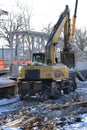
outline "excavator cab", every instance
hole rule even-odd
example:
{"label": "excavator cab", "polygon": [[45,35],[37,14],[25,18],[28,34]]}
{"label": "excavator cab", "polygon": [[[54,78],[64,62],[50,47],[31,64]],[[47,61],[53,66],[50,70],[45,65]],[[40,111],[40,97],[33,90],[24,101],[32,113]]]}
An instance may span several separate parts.
{"label": "excavator cab", "polygon": [[33,53],[32,60],[32,62],[36,62],[45,63],[45,54],[43,53]]}

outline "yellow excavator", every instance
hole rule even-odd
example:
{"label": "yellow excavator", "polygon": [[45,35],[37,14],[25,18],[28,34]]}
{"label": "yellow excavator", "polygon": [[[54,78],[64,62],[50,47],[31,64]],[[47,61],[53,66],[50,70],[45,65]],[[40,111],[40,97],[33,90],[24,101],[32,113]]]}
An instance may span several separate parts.
{"label": "yellow excavator", "polygon": [[[45,48],[45,53],[34,53],[32,58],[33,60],[34,61],[30,64],[24,65],[19,66],[18,73],[17,83],[18,87],[18,91],[20,99],[21,100],[25,99],[26,97],[30,98],[33,96],[38,97],[42,100],[44,100],[46,98],[50,98],[50,97],[55,99],[59,97],[60,97],[61,93],[68,94],[76,89],[75,76],[72,78],[70,77],[68,69],[67,65],[69,65],[71,66],[74,65],[74,52],[70,52],[70,36],[71,38],[70,31],[70,14],[68,5],[66,5],[65,9],[60,16],[57,22],[54,26],[53,30],[52,30]],[[60,63],[56,63],[55,58],[55,47],[58,43],[59,38],[61,33],[64,29],[64,47],[62,52],[61,53],[62,60],[60,60],[64,62],[64,64],[62,62]],[[73,25],[75,28],[75,23],[77,6],[78,0],[76,0],[75,8],[75,12],[74,19],[73,18],[74,23]],[[66,63],[68,64],[66,65],[64,65]],[[68,59],[67,57],[68,55]],[[73,36],[73,33],[72,34]],[[66,61],[67,59],[67,62]]]}

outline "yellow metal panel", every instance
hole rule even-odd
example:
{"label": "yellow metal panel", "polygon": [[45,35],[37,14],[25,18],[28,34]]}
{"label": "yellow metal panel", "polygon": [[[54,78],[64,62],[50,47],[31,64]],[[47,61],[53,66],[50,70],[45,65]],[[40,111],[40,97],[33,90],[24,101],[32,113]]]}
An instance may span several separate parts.
{"label": "yellow metal panel", "polygon": [[61,33],[64,27],[65,22],[66,22],[68,17],[65,17],[61,24],[61,26],[59,26],[53,38],[52,43],[57,43]]}
{"label": "yellow metal panel", "polygon": [[62,64],[56,64],[52,66],[24,66],[19,69],[19,79],[24,78],[25,78],[25,70],[40,70],[40,79],[50,79],[50,78],[54,80],[60,80],[69,78],[68,70],[67,67]]}

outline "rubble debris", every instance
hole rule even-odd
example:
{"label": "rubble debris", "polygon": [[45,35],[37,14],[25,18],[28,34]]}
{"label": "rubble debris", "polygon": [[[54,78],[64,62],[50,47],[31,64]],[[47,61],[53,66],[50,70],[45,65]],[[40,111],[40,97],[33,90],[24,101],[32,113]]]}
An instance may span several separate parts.
{"label": "rubble debris", "polygon": [[[62,130],[67,126],[77,123],[83,122],[83,120],[81,116],[81,114],[87,113],[87,94],[86,90],[87,86],[87,82],[85,86],[84,84],[82,89],[82,85],[80,86],[79,87],[75,92],[68,95],[62,95],[61,98],[54,100],[47,100],[43,102],[37,101],[35,100],[31,101],[25,100],[27,101],[20,101],[17,97],[11,100],[11,99],[6,100],[6,99],[0,101],[0,110],[1,114],[0,115],[0,128],[4,130],[8,129],[9,130],[12,128],[14,128],[18,130]],[[1,109],[2,109],[5,108],[9,110],[10,111],[3,111],[1,112]]]}
{"label": "rubble debris", "polygon": [[87,104],[87,101],[83,101],[81,102],[77,102],[71,103],[67,103],[63,105],[56,105],[50,108],[53,110],[58,109],[59,110],[60,109],[64,109],[75,106],[85,106],[86,108]]}

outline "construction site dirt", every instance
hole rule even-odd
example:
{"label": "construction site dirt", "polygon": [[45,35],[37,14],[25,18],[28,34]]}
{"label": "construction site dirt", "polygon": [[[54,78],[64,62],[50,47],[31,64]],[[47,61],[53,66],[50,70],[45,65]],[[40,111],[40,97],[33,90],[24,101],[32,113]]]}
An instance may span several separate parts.
{"label": "construction site dirt", "polygon": [[69,130],[65,128],[67,126],[81,122],[82,122],[82,117],[80,116],[87,113],[87,84],[86,80],[85,82],[78,81],[78,86],[76,91],[68,95],[63,95],[59,98],[55,100],[46,100],[43,102],[40,101],[35,99],[30,100],[26,99],[25,101],[21,101],[20,102],[19,97],[17,94],[15,97],[8,99],[1,99],[0,102],[0,126],[1,130],[10,130],[14,129],[21,130]]}

